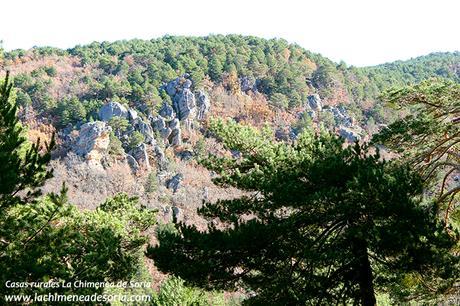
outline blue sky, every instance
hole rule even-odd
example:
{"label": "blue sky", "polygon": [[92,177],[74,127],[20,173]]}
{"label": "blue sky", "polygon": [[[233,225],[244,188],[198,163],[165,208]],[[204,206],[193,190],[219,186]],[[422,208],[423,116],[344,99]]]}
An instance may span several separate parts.
{"label": "blue sky", "polygon": [[183,0],[155,1],[140,0],[118,1],[85,0],[73,1],[43,0],[9,0],[2,4],[2,11],[7,13],[0,18],[0,37],[6,50],[47,45],[64,48],[96,41],[109,41],[134,38],[149,39],[166,35],[190,35],[227,34],[232,33],[258,36],[268,38],[279,37],[298,44],[313,52],[318,52],[336,61],[344,60],[348,64],[357,66],[372,65],[400,59],[407,59],[432,52],[460,50],[459,28],[460,1],[456,0],[314,0],[284,0],[280,1],[262,0]]}

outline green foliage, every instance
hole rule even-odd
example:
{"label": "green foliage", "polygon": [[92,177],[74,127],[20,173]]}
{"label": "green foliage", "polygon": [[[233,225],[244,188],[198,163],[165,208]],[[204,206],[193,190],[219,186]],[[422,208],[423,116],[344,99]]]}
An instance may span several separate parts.
{"label": "green foliage", "polygon": [[122,143],[116,135],[112,132],[109,135],[110,142],[108,150],[109,154],[115,156],[119,156],[123,155],[124,151],[123,146],[122,148]]}
{"label": "green foliage", "polygon": [[46,74],[50,77],[56,77],[57,75],[57,71],[55,67],[53,66],[47,66],[49,67],[44,67],[44,70]]}
{"label": "green foliage", "polygon": [[158,179],[156,171],[151,171],[148,176],[147,179],[145,187],[147,193],[153,193],[157,191],[158,189]]}
{"label": "green foliage", "polygon": [[[285,304],[376,304],[375,292],[390,292],[395,299],[430,296],[442,292],[454,284],[458,275],[458,258],[450,253],[458,240],[458,234],[452,231],[450,237],[444,229],[444,224],[437,221],[436,212],[432,204],[423,202],[423,187],[421,178],[404,166],[381,161],[379,154],[371,154],[364,145],[344,147],[343,140],[325,133],[318,135],[303,133],[295,144],[275,142],[268,130],[260,131],[231,122],[213,121],[211,130],[222,140],[225,147],[241,152],[241,157],[211,157],[203,164],[220,175],[213,181],[222,186],[233,186],[250,193],[239,198],[208,203],[198,210],[200,215],[210,220],[217,218],[226,226],[218,228],[209,222],[207,231],[200,231],[194,226],[179,223],[176,232],[167,231],[159,233],[159,246],[149,248],[148,253],[162,271],[173,273],[192,285],[210,289],[236,289],[243,286],[255,294],[245,302],[260,304],[274,303]],[[416,275],[415,282],[406,289],[403,280],[409,275]]]}
{"label": "green foliage", "polygon": [[[29,201],[40,194],[39,189],[50,176],[51,178],[51,171],[46,170],[46,166],[50,159],[50,152],[54,145],[54,137],[50,144],[45,144],[45,154],[39,154],[40,148],[40,141],[32,145],[26,143],[26,139],[24,136],[24,130],[17,117],[16,118],[17,108],[15,102],[10,100],[11,90],[12,86],[9,82],[8,73],[5,81],[0,84],[0,207],[3,209],[16,202]],[[22,190],[26,190],[24,197],[19,197],[17,193]]]}
{"label": "green foliage", "polygon": [[16,101],[18,105],[24,107],[31,106],[32,104],[32,100],[28,94],[22,90],[18,90],[16,93]]}
{"label": "green foliage", "polygon": [[313,121],[311,117],[307,114],[306,113],[302,113],[299,119],[295,123],[292,127],[296,130],[298,134],[302,134],[301,133],[312,129],[313,127]]}
{"label": "green foliage", "polygon": [[205,138],[201,138],[199,139],[198,139],[194,146],[193,150],[195,154],[199,158],[205,157],[206,151],[206,143],[204,139]]}
{"label": "green foliage", "polygon": [[440,189],[436,191],[440,204],[444,204],[446,211],[445,216],[446,222],[450,211],[454,206],[451,205],[459,200],[460,186],[448,183],[460,169],[460,84],[452,81],[432,79],[416,85],[408,86],[387,91],[384,97],[387,102],[395,106],[406,110],[410,114],[391,124],[379,134],[374,137],[374,142],[383,144],[402,155],[403,160],[409,162],[411,166],[420,172],[424,179],[430,181]]}
{"label": "green foliage", "polygon": [[116,116],[112,118],[111,118],[109,122],[108,123],[116,135],[120,135],[124,133],[127,129],[129,125],[129,121],[127,119],[120,117],[116,117]]}
{"label": "green foliage", "polygon": [[131,150],[132,149],[138,146],[145,141],[145,137],[142,133],[138,131],[134,131],[130,137],[128,146]]}
{"label": "green foliage", "polygon": [[39,154],[41,150],[39,143],[29,145],[23,135],[23,129],[16,116],[16,105],[10,100],[11,88],[7,75],[6,79],[0,87],[0,208],[0,303],[4,304],[4,294],[32,294],[77,292],[81,294],[101,293],[102,288],[6,288],[5,284],[7,280],[18,282],[40,282],[48,280],[70,282],[81,280],[95,282],[128,280],[135,276],[142,264],[142,250],[148,239],[143,233],[155,223],[155,212],[140,206],[136,198],[131,198],[123,194],[118,195],[106,201],[93,211],[81,211],[67,202],[66,191],[64,185],[60,194],[49,194],[41,198],[39,189],[52,174],[47,169],[54,140],[43,148],[43,154]]}
{"label": "green foliage", "polygon": [[281,109],[285,109],[288,108],[289,104],[288,98],[284,95],[280,93],[276,93],[271,97],[271,101],[270,101],[272,105]]}
{"label": "green foliage", "polygon": [[[155,219],[154,212],[140,207],[136,198],[130,198],[123,193],[105,201],[96,211],[79,211],[75,206],[68,204],[64,195],[59,196],[51,195],[42,199],[34,205],[17,205],[6,212],[2,217],[2,226],[1,238],[8,242],[8,247],[2,255],[0,263],[2,270],[2,285],[7,280],[16,280],[38,281],[50,279],[67,281],[74,280],[85,280],[93,282],[128,280],[140,269],[143,262],[141,257],[143,245],[147,242],[147,237],[141,234],[152,225]],[[77,291],[88,294],[102,291],[96,288],[71,288],[58,290]],[[37,292],[37,289],[25,288],[16,290],[10,289],[2,289],[3,292],[28,293]],[[48,289],[41,289],[44,293]]]}
{"label": "green foliage", "polygon": [[158,293],[153,299],[154,305],[163,306],[175,306],[179,305],[184,306],[222,306],[227,305],[222,294],[214,293],[208,293],[200,289],[189,287],[187,287],[182,279],[175,277],[170,277],[162,284]]}
{"label": "green foliage", "polygon": [[83,104],[79,99],[75,98],[71,98],[69,99],[64,99],[59,102],[55,112],[59,119],[58,125],[61,127],[66,127],[69,123],[73,125],[86,119],[86,114],[87,116],[86,110]]}
{"label": "green foliage", "polygon": [[326,128],[331,129],[336,126],[337,126],[337,122],[336,124],[333,114],[330,112],[323,112],[319,115],[321,116],[320,119],[321,122]]}
{"label": "green foliage", "polygon": [[[372,116],[377,123],[384,123],[393,118],[392,114],[374,110],[382,107],[378,97],[381,91],[392,86],[406,84],[437,76],[445,77],[455,81],[459,81],[457,70],[460,60],[460,53],[437,53],[403,62],[399,61],[389,64],[363,68],[349,67],[344,63],[337,64],[320,55],[309,52],[297,45],[288,43],[281,39],[272,39],[268,40],[250,36],[232,35],[212,35],[205,37],[178,37],[168,36],[147,41],[137,40],[95,43],[84,46],[77,46],[67,51],[55,49],[37,48],[28,51],[18,50],[5,53],[5,59],[12,63],[22,57],[28,56],[37,57],[52,54],[59,56],[76,56],[86,68],[83,77],[75,76],[67,89],[71,98],[82,100],[92,100],[121,99],[131,105],[152,110],[163,101],[168,100],[169,96],[159,92],[162,84],[186,73],[190,75],[196,89],[203,87],[205,78],[220,83],[224,73],[256,80],[257,90],[267,96],[268,100],[284,108],[287,100],[289,109],[304,104],[307,96],[314,92],[319,93],[322,98],[329,98],[339,102],[346,103],[357,110],[355,116],[359,119],[363,110],[362,102],[375,104],[372,110],[365,110],[366,120]],[[30,74],[26,73],[16,76],[16,86],[29,95],[40,114],[48,115],[56,107],[55,98],[50,86],[54,81],[56,72],[50,67],[40,67]]]}

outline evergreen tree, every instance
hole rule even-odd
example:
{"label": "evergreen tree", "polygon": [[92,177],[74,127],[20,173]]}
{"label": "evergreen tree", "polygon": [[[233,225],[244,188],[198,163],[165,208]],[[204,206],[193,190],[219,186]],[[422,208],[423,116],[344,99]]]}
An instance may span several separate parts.
{"label": "evergreen tree", "polygon": [[[222,140],[226,148],[239,151],[241,157],[210,157],[204,164],[221,175],[214,181],[222,186],[234,186],[249,193],[239,198],[206,203],[198,212],[208,220],[219,219],[223,224],[218,227],[211,221],[206,232],[199,231],[196,227],[179,223],[176,231],[159,232],[159,245],[149,248],[148,253],[162,271],[176,274],[191,284],[211,289],[226,289],[247,288],[251,294],[247,304],[299,305],[304,304],[353,304],[376,305],[375,292],[386,292],[397,287],[400,295],[408,295],[413,292],[403,286],[407,277],[417,284],[417,293],[435,294],[453,283],[458,275],[458,258],[449,253],[459,238],[450,236],[444,231],[443,224],[438,222],[432,204],[422,202],[423,185],[420,177],[404,166],[381,161],[379,154],[370,154],[365,147],[358,145],[344,148],[343,140],[329,134],[313,135],[304,132],[294,145],[274,141],[267,130],[261,132],[231,122],[226,124],[219,121],[211,123],[212,131]],[[431,286],[423,287],[428,279]]]}
{"label": "evergreen tree", "polygon": [[[445,221],[449,222],[449,215],[453,210],[458,202],[460,193],[460,184],[453,182],[454,176],[460,174],[460,84],[452,81],[444,80],[428,80],[416,85],[408,86],[387,91],[384,97],[387,102],[408,112],[407,116],[394,122],[375,136],[373,142],[382,143],[394,151],[402,155],[403,160],[409,162],[412,167],[421,173],[424,179],[432,183],[439,188],[436,192],[437,199],[441,208],[444,208]],[[460,225],[460,217],[455,222]]]}
{"label": "evergreen tree", "polygon": [[94,211],[79,211],[75,206],[68,203],[65,187],[59,195],[51,193],[41,198],[39,189],[52,174],[47,168],[50,158],[50,152],[54,145],[54,140],[43,149],[38,142],[32,146],[26,140],[23,127],[16,117],[16,106],[10,98],[12,88],[7,74],[6,79],[0,87],[0,278],[0,304],[4,304],[5,294],[32,294],[75,292],[82,294],[102,293],[103,288],[40,288],[22,287],[8,288],[5,282],[45,282],[49,280],[66,282],[83,281],[97,282],[127,280],[132,279],[143,263],[142,248],[148,238],[143,234],[155,221],[154,212],[140,206],[136,199],[122,194],[108,200]]}
{"label": "evergreen tree", "polygon": [[[12,85],[9,81],[9,74],[7,73],[6,77],[0,88],[0,208],[4,209],[13,204],[19,202],[27,202],[35,198],[40,193],[38,189],[51,175],[51,171],[45,169],[50,159],[50,154],[51,150],[54,146],[54,137],[50,144],[45,144],[45,150],[44,154],[40,154],[41,147],[39,140],[36,144],[30,145],[26,143],[25,132],[16,115],[17,111],[17,106],[14,101],[10,100]],[[22,193],[23,197],[19,197],[20,191],[26,191]]]}

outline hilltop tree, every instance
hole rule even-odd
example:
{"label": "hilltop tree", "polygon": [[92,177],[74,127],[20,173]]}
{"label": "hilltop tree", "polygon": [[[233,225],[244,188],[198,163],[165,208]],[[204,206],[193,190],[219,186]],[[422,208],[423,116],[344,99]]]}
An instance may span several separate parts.
{"label": "hilltop tree", "polygon": [[[221,186],[233,186],[248,192],[244,197],[205,204],[198,212],[205,218],[222,222],[222,227],[210,222],[207,231],[199,231],[195,226],[179,223],[175,231],[159,232],[159,245],[149,248],[148,253],[162,271],[176,274],[191,284],[210,289],[234,289],[244,287],[251,293],[247,304],[281,304],[285,305],[314,304],[353,304],[376,305],[375,292],[387,292],[396,286],[400,295],[409,295],[414,289],[425,289],[424,293],[436,294],[450,285],[458,274],[458,258],[449,254],[457,239],[449,236],[435,217],[432,205],[422,202],[423,185],[419,176],[411,172],[407,167],[382,161],[378,154],[370,154],[364,146],[357,145],[345,148],[343,140],[325,133],[315,136],[304,132],[294,145],[273,141],[267,130],[261,132],[230,122],[226,124],[218,121],[211,124],[211,129],[227,148],[240,152],[240,157],[210,157],[204,164],[221,175],[214,181]],[[412,283],[412,289],[403,288],[409,277]],[[430,284],[429,288],[423,286],[428,279]]]}
{"label": "hilltop tree", "polygon": [[406,116],[392,123],[379,134],[375,136],[373,142],[382,143],[392,150],[400,154],[403,160],[409,162],[412,167],[419,171],[425,180],[434,184],[440,188],[436,196],[438,201],[445,210],[445,221],[448,222],[450,213],[458,202],[460,191],[460,184],[452,184],[453,177],[460,174],[460,84],[452,81],[442,80],[429,80],[419,84],[391,90],[384,95],[385,101],[410,113]]}

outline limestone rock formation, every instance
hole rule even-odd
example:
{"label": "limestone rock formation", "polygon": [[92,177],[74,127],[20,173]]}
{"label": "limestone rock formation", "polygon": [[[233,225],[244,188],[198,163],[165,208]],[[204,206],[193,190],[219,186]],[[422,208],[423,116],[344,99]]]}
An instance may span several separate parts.
{"label": "limestone rock formation", "polygon": [[148,156],[147,146],[145,143],[141,143],[140,145],[132,149],[129,153],[137,162],[139,166],[147,169],[150,169],[149,155]]}
{"label": "limestone rock formation", "polygon": [[128,163],[128,164],[134,172],[138,170],[139,168],[139,164],[135,158],[132,155],[128,154],[126,155],[126,159]]}
{"label": "limestone rock formation", "polygon": [[184,120],[190,117],[193,119],[195,115],[196,101],[195,96],[192,91],[188,88],[184,88],[178,92],[174,97],[173,102],[173,106],[179,120]]}
{"label": "limestone rock formation", "polygon": [[246,93],[250,91],[257,92],[257,83],[255,79],[247,76],[244,76],[239,79],[240,84],[240,88],[242,92]]}
{"label": "limestone rock formation", "polygon": [[196,102],[198,109],[196,116],[197,120],[202,120],[206,117],[205,116],[209,111],[211,104],[210,106],[210,101],[208,96],[207,95],[203,90],[199,90],[197,93],[197,97]]}
{"label": "limestone rock formation", "polygon": [[183,175],[179,173],[175,175],[172,178],[167,181],[166,186],[168,189],[172,189],[174,191],[172,192],[177,192],[177,191],[179,188],[183,179]]}
{"label": "limestone rock formation", "polygon": [[174,110],[169,104],[165,103],[164,102],[160,110],[159,111],[159,115],[165,119],[166,120],[171,120],[175,118],[175,115]]}
{"label": "limestone rock formation", "polygon": [[153,151],[157,161],[158,168],[160,171],[164,171],[167,170],[169,164],[167,159],[163,150],[159,145],[155,145]]}
{"label": "limestone rock formation", "polygon": [[73,147],[73,151],[78,155],[82,156],[88,160],[99,164],[101,160],[107,152],[110,142],[109,135],[112,129],[104,122],[96,121],[87,123],[81,126],[78,137]]}
{"label": "limestone rock formation", "polygon": [[361,135],[355,130],[348,127],[340,127],[338,130],[339,135],[349,142],[353,142],[358,141],[361,139]]}
{"label": "limestone rock formation", "polygon": [[152,126],[148,123],[145,122],[139,118],[137,118],[134,122],[134,129],[138,131],[143,135],[145,139],[145,143],[150,144],[154,144],[155,142]]}
{"label": "limestone rock formation", "polygon": [[318,94],[314,94],[307,97],[308,101],[308,107],[312,110],[317,112],[321,112],[323,108],[322,102],[320,97]]}
{"label": "limestone rock formation", "polygon": [[99,119],[106,122],[110,120],[111,118],[116,117],[128,118],[128,111],[124,106],[117,102],[109,102],[102,106],[99,111]]}
{"label": "limestone rock formation", "polygon": [[342,125],[346,127],[352,127],[354,124],[354,118],[352,118],[344,107],[340,105],[341,106],[335,107],[329,107],[324,109],[324,111],[331,112],[337,125]]}
{"label": "limestone rock formation", "polygon": [[129,108],[128,111],[128,118],[133,121],[134,119],[135,121],[138,117],[138,115],[137,111],[131,108]]}
{"label": "limestone rock formation", "polygon": [[171,130],[171,132],[168,138],[169,143],[173,146],[176,146],[181,144],[181,132],[180,123],[178,119],[174,119],[169,123],[169,127]]}

